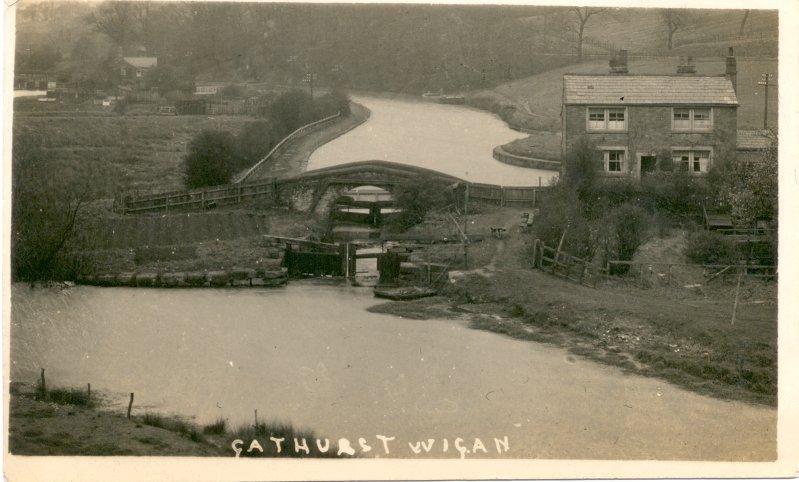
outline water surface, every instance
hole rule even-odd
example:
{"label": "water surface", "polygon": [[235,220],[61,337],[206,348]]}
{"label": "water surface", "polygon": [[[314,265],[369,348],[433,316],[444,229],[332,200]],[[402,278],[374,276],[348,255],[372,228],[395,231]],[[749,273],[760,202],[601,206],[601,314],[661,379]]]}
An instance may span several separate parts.
{"label": "water surface", "polygon": [[412,320],[365,311],[377,302],[368,289],[294,282],[284,289],[198,289],[174,290],[80,287],[59,293],[17,285],[12,288],[11,375],[13,380],[35,381],[40,367],[46,367],[49,385],[91,386],[117,394],[119,401],[135,391],[135,413],[153,410],[194,415],[201,424],[223,416],[235,424],[252,421],[255,408],[261,417],[285,420],[332,438],[367,438],[376,444],[376,434],[396,437],[394,455],[411,456],[408,441],[477,436],[490,448],[494,437],[509,436],[510,456],[557,458],[765,459],[774,455],[776,412],[768,408],[717,400],[685,391],[658,380],[623,374],[620,370],[576,358],[561,349],[468,328],[462,320]]}
{"label": "water surface", "polygon": [[493,114],[464,106],[439,104],[428,102],[360,96],[356,96],[352,99],[372,110],[370,118],[362,125],[317,149],[310,157],[308,170],[364,160],[382,160],[414,165],[439,171],[470,181],[512,186],[538,185],[539,181],[545,185],[558,174],[554,171],[530,169],[504,164],[492,158],[493,147],[524,137],[523,133],[511,130],[506,123]]}

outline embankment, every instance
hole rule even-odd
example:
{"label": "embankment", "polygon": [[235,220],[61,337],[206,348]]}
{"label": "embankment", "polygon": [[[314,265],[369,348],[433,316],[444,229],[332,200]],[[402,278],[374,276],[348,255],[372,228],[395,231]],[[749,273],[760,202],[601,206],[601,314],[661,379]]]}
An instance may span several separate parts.
{"label": "embankment", "polygon": [[[238,439],[244,441],[241,456],[282,457],[338,457],[336,444],[331,443],[328,451],[322,454],[313,441],[316,437],[312,431],[295,429],[290,424],[277,422],[250,424],[231,428],[224,418],[207,425],[198,425],[179,415],[162,415],[133,405],[131,418],[107,405],[106,394],[99,395],[93,391],[88,395],[86,389],[58,388],[42,392],[39,387],[13,382],[10,396],[8,432],[9,453],[16,455],[75,455],[94,456],[111,455],[162,456],[235,456],[231,443]],[[269,436],[291,440],[295,438],[309,440],[309,454],[287,450],[277,453],[270,441]],[[258,439],[264,450],[247,453],[250,442]]]}
{"label": "embankment", "polygon": [[351,114],[321,128],[309,132],[291,140],[285,148],[251,175],[248,180],[272,177],[286,177],[300,174],[306,170],[309,156],[318,148],[366,122],[371,114],[368,108],[351,101]]}

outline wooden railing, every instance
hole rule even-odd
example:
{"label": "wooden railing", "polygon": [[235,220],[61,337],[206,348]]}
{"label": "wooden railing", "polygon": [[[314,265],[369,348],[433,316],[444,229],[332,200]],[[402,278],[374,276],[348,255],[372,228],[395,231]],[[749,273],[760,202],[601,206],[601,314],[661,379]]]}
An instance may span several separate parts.
{"label": "wooden railing", "polygon": [[576,282],[589,287],[595,287],[598,276],[592,269],[591,260],[584,259],[554,248],[547,246],[537,238],[534,247],[534,266],[553,275]]}
{"label": "wooden railing", "polygon": [[494,203],[503,206],[511,204],[516,205],[536,206],[540,202],[541,194],[547,190],[547,187],[505,186],[477,183],[469,183],[469,190],[468,195],[469,201],[478,201]]}
{"label": "wooden railing", "polygon": [[297,137],[309,131],[320,127],[340,117],[340,111],[338,113],[300,127],[289,134],[274,146],[264,157],[251,167],[235,177],[232,183],[240,183],[246,181],[254,172],[271,159],[291,141]]}
{"label": "wooden railing", "polygon": [[132,197],[125,197],[117,202],[119,211],[125,214],[132,214],[145,212],[179,210],[202,210],[222,205],[235,204],[259,198],[269,198],[275,195],[275,180],[271,178],[249,183],[216,186],[192,190],[179,191]]}

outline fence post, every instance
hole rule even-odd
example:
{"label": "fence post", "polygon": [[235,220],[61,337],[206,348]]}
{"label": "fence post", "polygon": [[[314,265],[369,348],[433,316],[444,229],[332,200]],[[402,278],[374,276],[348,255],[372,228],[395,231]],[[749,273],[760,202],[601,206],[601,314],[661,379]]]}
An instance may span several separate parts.
{"label": "fence post", "polygon": [[131,418],[131,414],[132,406],[134,398],[134,394],[132,391],[130,394],[130,398],[127,410],[127,418],[129,419]]}

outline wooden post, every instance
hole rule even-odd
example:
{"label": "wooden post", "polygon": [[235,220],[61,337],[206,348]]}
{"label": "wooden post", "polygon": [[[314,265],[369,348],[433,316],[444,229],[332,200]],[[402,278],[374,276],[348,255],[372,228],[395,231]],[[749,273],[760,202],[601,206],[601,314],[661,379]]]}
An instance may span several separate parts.
{"label": "wooden post", "polygon": [[91,400],[91,385],[89,382],[87,385],[87,399]]}
{"label": "wooden post", "polygon": [[47,393],[46,383],[45,378],[45,369],[41,367],[40,380],[40,389],[43,395],[46,397]]}
{"label": "wooden post", "polygon": [[134,399],[134,394],[135,393],[131,392],[128,406],[127,411],[127,418],[129,419],[131,418],[131,414],[132,406]]}
{"label": "wooden post", "polygon": [[566,227],[565,227],[559,242],[558,247],[555,254],[552,269],[553,275],[559,262],[559,258],[563,243],[564,243],[565,235],[570,225],[567,223]]}
{"label": "wooden post", "polygon": [[254,411],[254,419],[255,425],[254,425],[257,429],[258,425],[258,411],[256,408]]}
{"label": "wooden post", "polygon": [[740,290],[741,280],[743,276],[743,271],[740,271],[738,277],[736,289],[733,309],[731,319],[731,325],[734,325],[736,319],[738,302],[739,300],[739,294]]}

